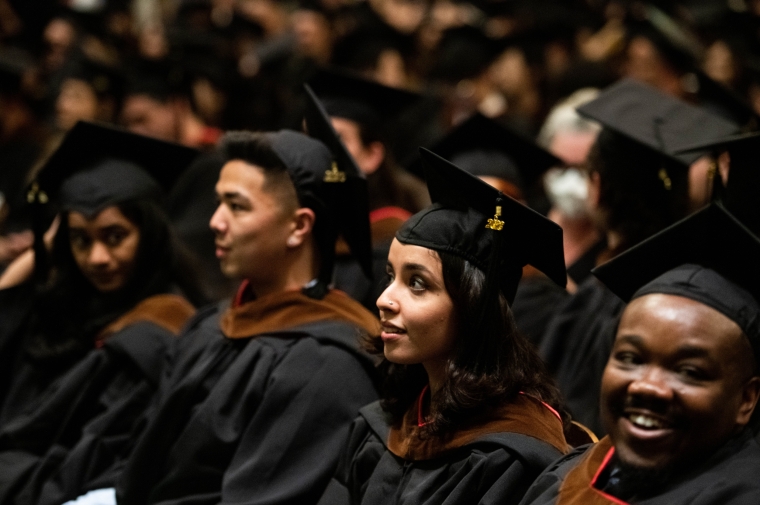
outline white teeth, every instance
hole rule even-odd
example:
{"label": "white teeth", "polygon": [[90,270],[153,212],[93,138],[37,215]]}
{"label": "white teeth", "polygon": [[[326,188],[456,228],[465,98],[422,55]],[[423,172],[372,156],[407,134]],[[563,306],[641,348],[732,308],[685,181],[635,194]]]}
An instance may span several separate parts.
{"label": "white teeth", "polygon": [[654,418],[641,414],[635,414],[629,416],[630,421],[634,424],[640,427],[648,429],[658,429],[663,427],[662,423],[658,420]]}

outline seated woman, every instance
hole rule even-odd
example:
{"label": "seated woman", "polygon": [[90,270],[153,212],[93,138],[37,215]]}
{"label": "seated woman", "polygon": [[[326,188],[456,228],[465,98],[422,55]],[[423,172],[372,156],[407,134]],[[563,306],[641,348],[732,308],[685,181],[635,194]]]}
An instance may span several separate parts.
{"label": "seated woman", "polygon": [[[31,275],[36,263],[38,282],[27,281],[0,291],[0,300],[16,300],[9,305],[3,303],[0,318],[10,322],[0,328],[3,368],[0,422],[0,498],[22,494],[36,504],[45,482],[61,473],[67,487],[83,484],[129,448],[129,434],[141,413],[145,410],[160,378],[165,354],[180,330],[195,311],[188,299],[175,293],[182,292],[198,303],[193,276],[182,259],[157,198],[163,193],[160,184],[134,161],[149,169],[153,166],[124,153],[148,152],[158,160],[189,160],[192,150],[81,122],[67,137],[58,152],[66,156],[54,155],[38,177],[37,191],[29,194],[39,200],[54,200],[60,204],[60,225],[51,242],[49,273],[44,271],[44,247],[36,260],[31,251],[8,271],[18,283]],[[89,468],[72,464],[78,453],[88,452]],[[184,167],[162,166],[164,180]],[[107,146],[121,144],[120,153],[112,153]],[[72,154],[77,146],[86,156]],[[80,149],[84,141],[89,149]]]}
{"label": "seated woman", "polygon": [[381,335],[368,343],[377,354],[385,354],[380,367],[385,376],[382,401],[363,408],[355,422],[337,472],[320,503],[373,504],[377,503],[434,504],[495,502],[516,504],[539,473],[569,448],[564,437],[565,418],[561,413],[559,395],[532,346],[516,331],[510,308],[524,264],[532,264],[562,286],[566,280],[561,231],[557,225],[426,150],[421,150],[429,189],[434,205],[410,218],[397,233],[390,249],[387,266],[389,284],[377,301],[383,327]]}

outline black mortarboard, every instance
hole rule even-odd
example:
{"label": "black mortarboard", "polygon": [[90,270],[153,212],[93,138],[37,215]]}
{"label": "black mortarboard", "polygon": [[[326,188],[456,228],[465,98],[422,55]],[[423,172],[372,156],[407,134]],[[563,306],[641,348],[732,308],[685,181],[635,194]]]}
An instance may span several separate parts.
{"label": "black mortarboard", "polygon": [[445,31],[439,44],[430,73],[431,79],[455,84],[461,80],[475,77],[487,69],[505,48],[504,41],[487,36],[481,28],[470,26],[462,26],[449,29]]}
{"label": "black mortarboard", "polygon": [[488,176],[503,179],[515,185],[523,192],[525,188],[532,188],[536,181],[550,167],[563,165],[560,160],[539,146],[534,141],[479,113],[476,113],[453,129],[431,147],[432,151],[449,160],[458,167],[475,176]]}
{"label": "black mortarboard", "polygon": [[[167,192],[177,178],[197,155],[198,150],[144,136],[106,125],[80,121],[69,131],[61,144],[44,165],[33,183],[38,200],[44,194],[43,200],[57,202],[64,196],[69,200],[58,203],[71,208],[75,201],[77,209],[89,215],[96,213],[112,203],[128,200],[137,196],[155,194],[156,189]],[[133,180],[125,176],[118,177],[119,171],[108,166],[118,167],[143,174]],[[103,176],[102,180],[91,179],[83,175],[97,169]],[[78,193],[69,181],[80,181],[82,193]]]}
{"label": "black mortarboard", "polygon": [[754,233],[760,237],[760,206],[757,201],[758,193],[760,189],[760,133],[754,132],[729,136],[706,144],[691,144],[683,148],[684,152],[709,150],[716,153],[727,151],[730,157],[730,166],[727,183],[722,192],[716,195],[730,211]]}
{"label": "black mortarboard", "polygon": [[380,127],[420,100],[420,95],[409,91],[393,88],[338,70],[320,69],[309,82],[313,91],[321,100],[328,114],[334,117],[340,117],[354,121],[364,126]]}
{"label": "black mortarboard", "polygon": [[660,232],[593,270],[594,275],[624,301],[648,294],[661,293],[682,296],[705,304],[719,311],[738,324],[751,341],[757,355],[760,348],[760,272],[756,262],[760,256],[760,241],[721,205],[714,203]]}
{"label": "black mortarboard", "polygon": [[83,81],[89,84],[98,97],[112,97],[120,101],[123,92],[125,79],[118,69],[104,63],[88,58],[84,56],[80,56],[73,60],[66,69],[65,77]]}
{"label": "black mortarboard", "polygon": [[[265,132],[261,134],[284,165],[296,190],[300,205],[311,209],[315,212],[316,218],[314,233],[320,253],[320,269],[318,277],[321,282],[307,288],[309,296],[320,298],[324,297],[326,286],[331,282],[335,248],[335,242],[339,233],[344,230],[343,226],[347,221],[337,214],[344,209],[341,205],[342,200],[336,196],[335,186],[345,177],[347,181],[352,176],[345,172],[333,162],[333,155],[324,143],[303,133],[290,130],[281,130],[274,132]],[[345,235],[353,240],[362,235],[362,231],[349,230]],[[357,250],[352,250],[357,256],[361,253]],[[234,153],[228,153],[228,157],[234,157]]]}
{"label": "black mortarboard", "polygon": [[23,74],[34,65],[32,58],[29,54],[22,50],[14,48],[7,48],[0,51],[0,92],[17,92],[21,89]]}
{"label": "black mortarboard", "polygon": [[683,144],[684,139],[692,139],[696,142],[708,142],[737,132],[739,128],[735,124],[663,93],[650,86],[631,79],[624,79],[604,90],[596,99],[581,106],[576,110],[582,115],[600,122],[604,127],[651,149],[680,164],[688,166],[699,158],[703,153],[694,152],[677,154],[676,149]]}
{"label": "black mortarboard", "polygon": [[[306,127],[309,135],[319,140],[327,146],[332,153],[334,162],[331,171],[323,177],[325,191],[331,194],[325,197],[335,208],[335,216],[339,223],[339,231],[368,278],[372,278],[372,251],[367,188],[366,180],[343,143],[333,128],[328,115],[309,86],[304,85],[307,96],[307,106],[305,115]],[[330,248],[335,244],[329,244]]]}
{"label": "black mortarboard", "polygon": [[702,107],[709,111],[721,116],[742,126],[753,124],[757,126],[760,122],[760,117],[752,108],[745,98],[711,78],[702,70],[696,68],[690,73],[694,76],[693,83],[697,85],[695,91]]}
{"label": "black mortarboard", "polygon": [[108,206],[135,199],[151,199],[159,201],[199,152],[194,149],[162,141],[104,125],[80,121],[67,134],[61,144],[45,163],[31,185],[27,197],[28,201],[33,204],[35,244],[37,275],[44,279],[46,268],[42,236],[46,227],[44,213],[41,207],[51,202],[58,209],[79,211],[88,216],[93,216]]}
{"label": "black mortarboard", "polygon": [[426,149],[421,148],[420,153],[423,163],[428,188],[433,205],[411,217],[395,235],[401,243],[416,245],[456,255],[467,260],[490,276],[488,283],[502,291],[509,303],[513,301],[523,266],[531,264],[561,286],[565,287],[566,279],[562,240],[562,229],[556,224],[524,205],[506,196],[487,184]]}

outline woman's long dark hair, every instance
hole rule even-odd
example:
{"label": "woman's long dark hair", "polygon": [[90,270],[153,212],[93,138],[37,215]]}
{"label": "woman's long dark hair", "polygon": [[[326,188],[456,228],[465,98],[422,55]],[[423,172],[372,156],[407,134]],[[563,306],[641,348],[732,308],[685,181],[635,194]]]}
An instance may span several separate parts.
{"label": "woman's long dark hair", "polygon": [[101,329],[146,298],[158,294],[179,291],[196,305],[206,302],[197,283],[190,258],[174,236],[164,212],[156,203],[146,200],[137,200],[116,204],[119,211],[141,231],[134,271],[124,288],[112,293],[102,293],[96,290],[81,272],[74,259],[71,249],[67,214],[63,213],[59,229],[54,240],[51,258],[51,272],[47,284],[38,287],[33,316],[27,328],[26,353],[31,359],[44,363],[53,370],[68,365],[93,348],[94,339]]}
{"label": "woman's long dark hair", "polygon": [[[558,390],[538,354],[529,342],[517,329],[508,302],[502,293],[490,300],[482,300],[485,289],[485,273],[466,260],[449,253],[438,252],[442,262],[443,277],[446,289],[453,302],[458,329],[453,356],[448,365],[445,381],[440,391],[432,398],[430,420],[425,426],[425,434],[441,437],[487,418],[498,408],[511,401],[521,392],[545,402],[562,414],[567,421]],[[383,406],[397,424],[429,381],[423,365],[398,365],[383,359],[379,368],[384,375],[383,392]],[[370,351],[382,355],[384,346],[378,337],[368,340]],[[483,313],[484,304],[493,304],[489,312],[494,315],[484,324],[476,324]],[[471,328],[481,328],[472,333]]]}

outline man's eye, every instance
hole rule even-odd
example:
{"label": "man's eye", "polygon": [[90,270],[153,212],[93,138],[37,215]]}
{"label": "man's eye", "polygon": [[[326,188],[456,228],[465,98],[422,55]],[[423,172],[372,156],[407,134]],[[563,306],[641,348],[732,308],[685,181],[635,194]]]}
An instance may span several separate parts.
{"label": "man's eye", "polygon": [[707,374],[701,369],[697,367],[693,366],[681,366],[676,370],[678,374],[689,379],[694,380],[704,380],[707,378]]}
{"label": "man's eye", "polygon": [[615,360],[622,364],[629,365],[636,365],[642,362],[641,358],[636,353],[630,352],[619,352],[614,354]]}

